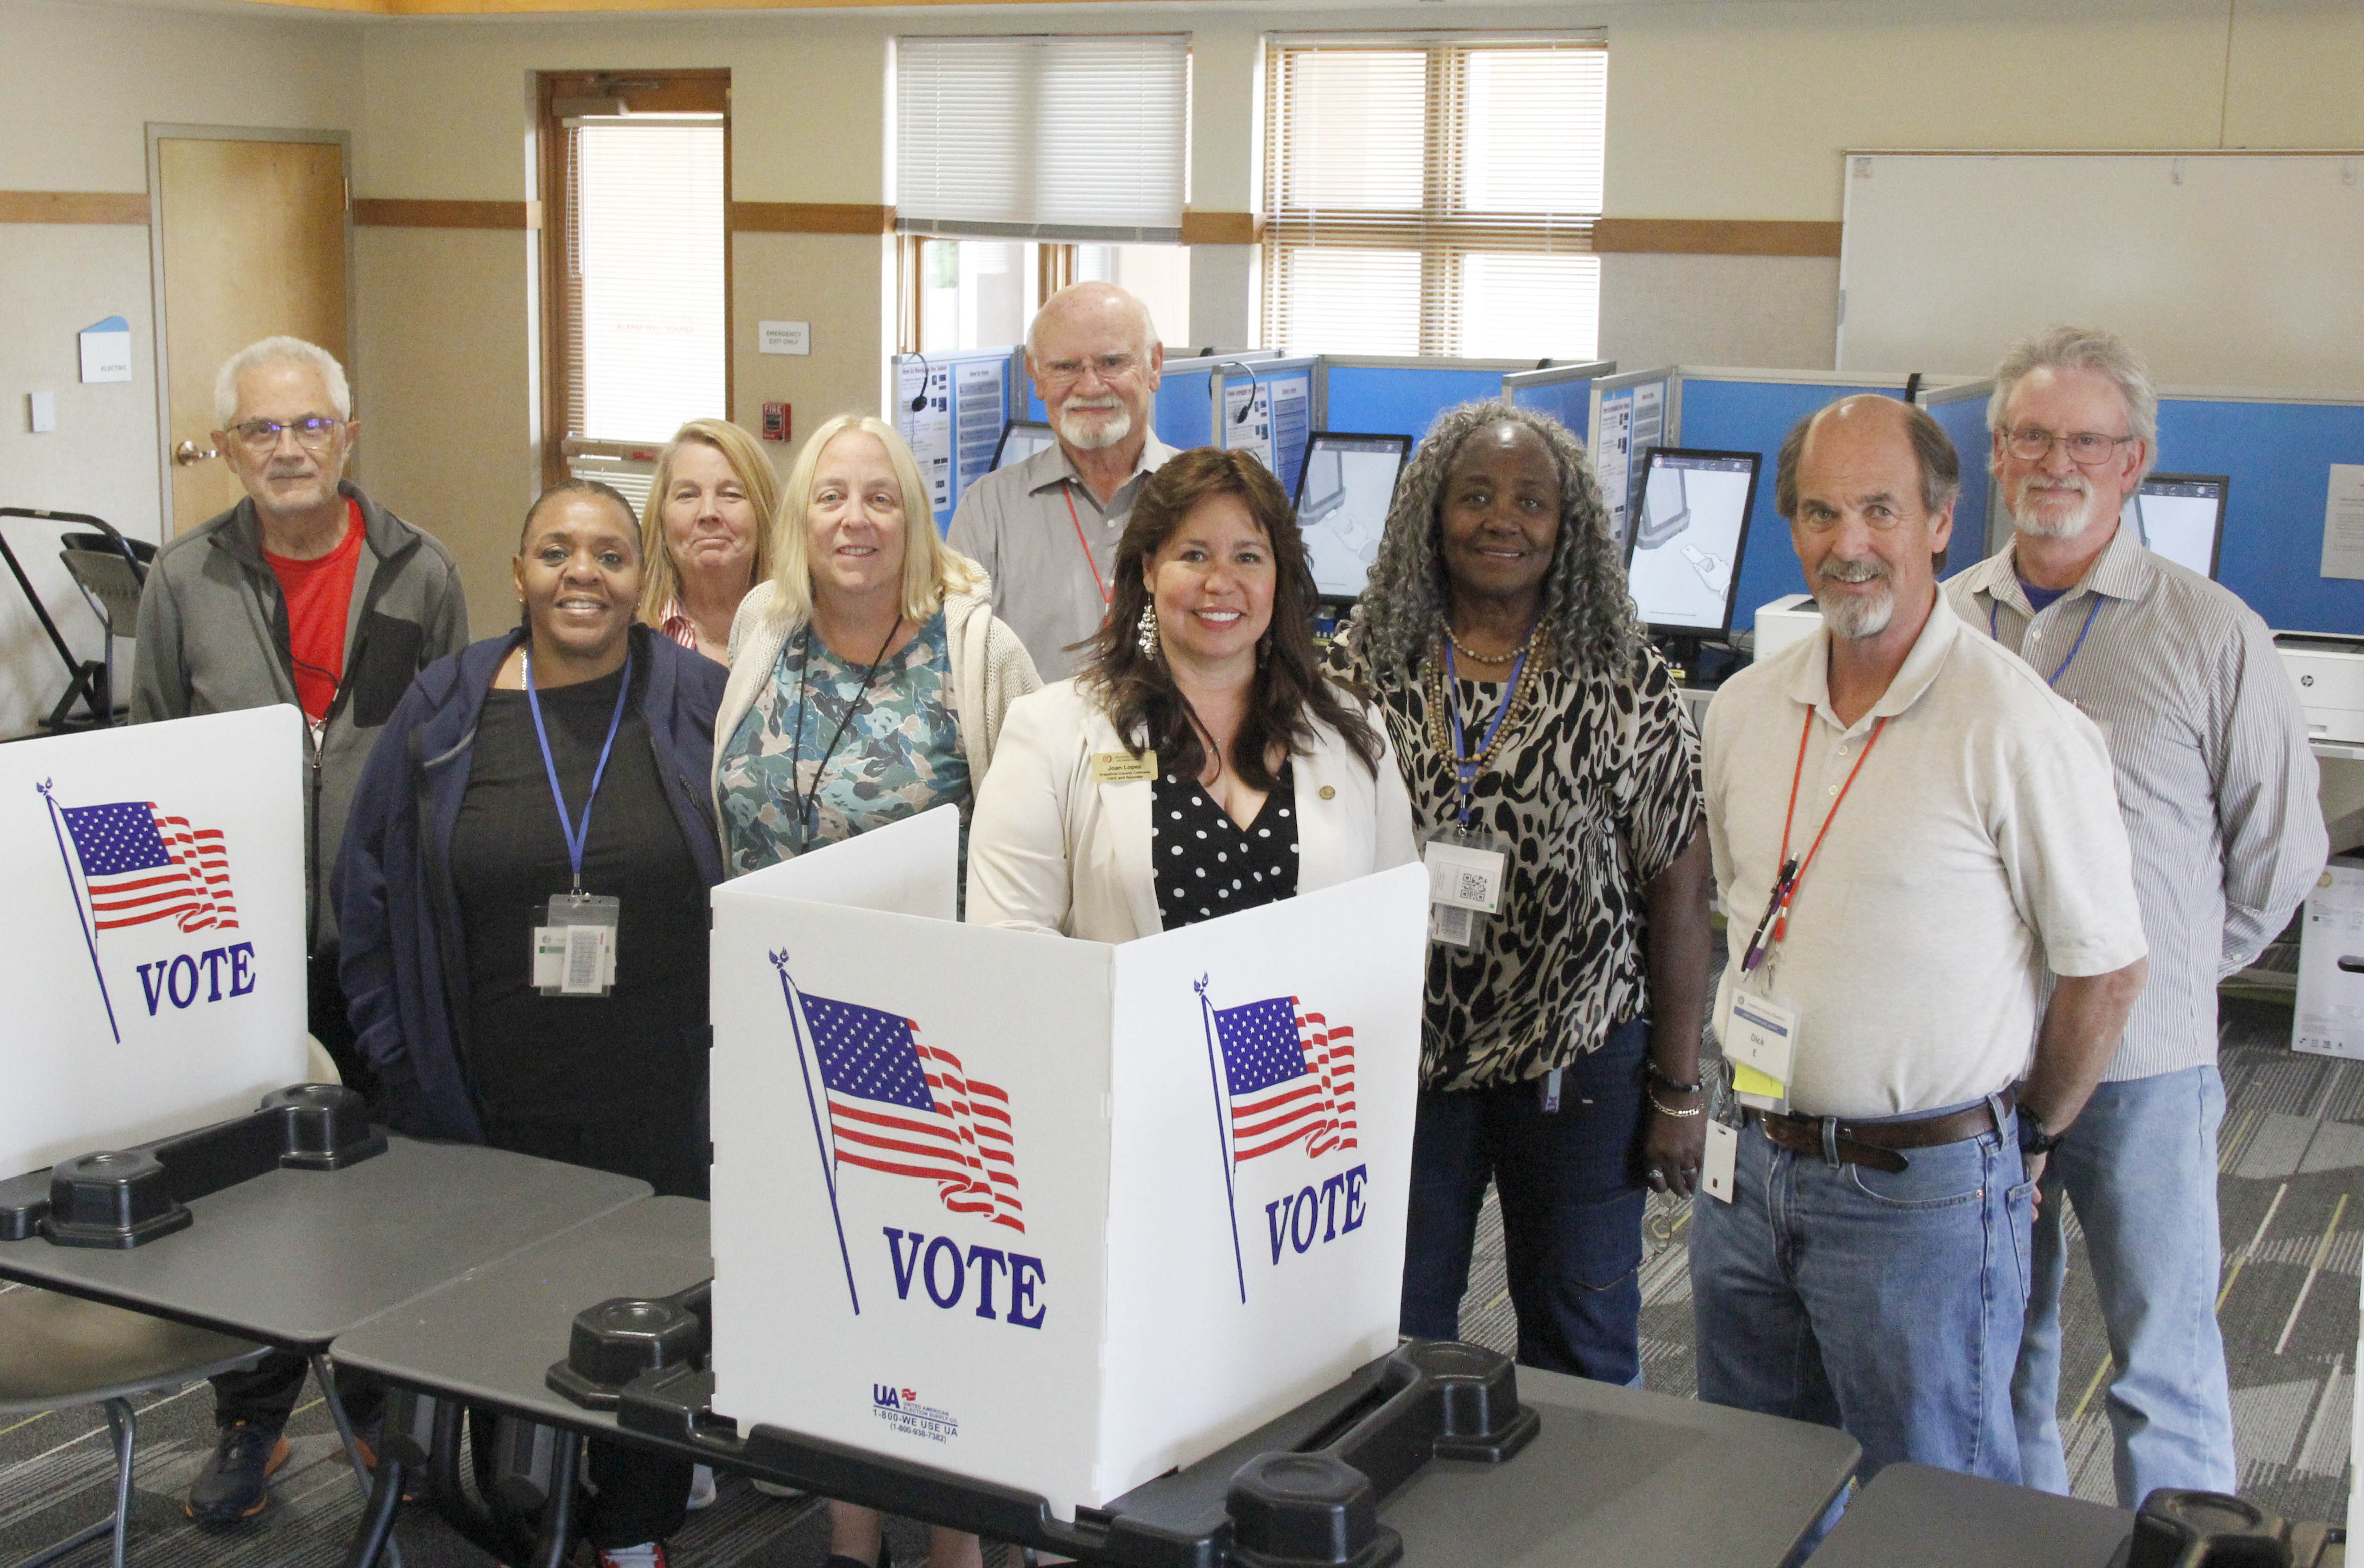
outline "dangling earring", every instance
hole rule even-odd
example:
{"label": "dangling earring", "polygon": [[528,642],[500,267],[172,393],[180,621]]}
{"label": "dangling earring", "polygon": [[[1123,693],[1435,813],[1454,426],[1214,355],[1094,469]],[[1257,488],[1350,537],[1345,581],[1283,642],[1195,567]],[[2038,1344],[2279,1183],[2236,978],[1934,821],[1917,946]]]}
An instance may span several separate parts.
{"label": "dangling earring", "polygon": [[1154,601],[1145,604],[1138,622],[1138,645],[1143,656],[1153,662],[1158,661],[1160,653],[1158,620]]}

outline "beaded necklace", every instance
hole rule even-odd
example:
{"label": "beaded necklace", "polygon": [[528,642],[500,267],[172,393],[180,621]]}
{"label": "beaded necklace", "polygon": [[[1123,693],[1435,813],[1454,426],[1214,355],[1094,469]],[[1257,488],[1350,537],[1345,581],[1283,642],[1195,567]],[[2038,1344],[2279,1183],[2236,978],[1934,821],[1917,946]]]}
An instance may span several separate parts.
{"label": "beaded necklace", "polygon": [[1460,656],[1474,662],[1494,665],[1509,664],[1533,650],[1541,629],[1541,622],[1539,618],[1522,642],[1503,654],[1496,655],[1482,653],[1463,643],[1454,632],[1448,619],[1443,623],[1443,629],[1447,639]]}
{"label": "beaded necklace", "polygon": [[1548,643],[1542,643],[1540,624],[1520,651],[1527,655],[1505,700],[1505,711],[1476,755],[1463,756],[1450,736],[1448,705],[1456,699],[1445,679],[1445,660],[1441,650],[1428,661],[1427,730],[1433,749],[1456,768],[1487,769],[1522,719],[1540,668],[1548,663]]}

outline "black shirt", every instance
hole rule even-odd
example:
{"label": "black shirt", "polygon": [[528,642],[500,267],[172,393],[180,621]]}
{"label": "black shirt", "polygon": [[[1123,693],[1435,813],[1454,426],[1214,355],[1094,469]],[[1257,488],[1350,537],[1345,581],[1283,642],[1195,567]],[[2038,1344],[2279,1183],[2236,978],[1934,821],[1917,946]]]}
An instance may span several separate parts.
{"label": "black shirt", "polygon": [[[616,983],[609,996],[544,996],[531,984],[533,929],[545,923],[549,898],[568,892],[574,877],[525,692],[491,690],[475,733],[470,775],[451,843],[469,980],[466,1073],[483,1110],[496,1123],[655,1121],[688,1127],[704,1097],[708,974],[707,892],[661,781],[655,751],[637,696],[628,701],[592,812],[583,872],[585,891],[619,898]],[[623,678],[618,674],[539,693],[543,719],[570,814],[578,823]]]}
{"label": "black shirt", "polygon": [[1276,784],[1254,820],[1243,828],[1194,781],[1163,772],[1153,782],[1152,812],[1153,866],[1162,929],[1168,930],[1294,895],[1299,880],[1293,766],[1285,762]]}

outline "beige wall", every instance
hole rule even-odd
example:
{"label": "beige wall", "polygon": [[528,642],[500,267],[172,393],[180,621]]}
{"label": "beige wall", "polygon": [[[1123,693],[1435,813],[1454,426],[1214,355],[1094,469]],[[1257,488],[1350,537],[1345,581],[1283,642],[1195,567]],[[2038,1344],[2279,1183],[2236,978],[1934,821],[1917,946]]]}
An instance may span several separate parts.
{"label": "beige wall", "polygon": [[[10,86],[0,97],[0,191],[145,192],[147,122],[312,129],[350,129],[360,95],[362,31],[350,24],[305,17],[233,17],[0,0]],[[91,513],[143,539],[160,537],[160,470],[149,230],[140,225],[0,225],[0,505]],[[12,583],[0,581],[0,737],[26,732],[65,689],[63,670]],[[100,628],[56,562],[52,528],[15,521],[8,535],[81,659],[101,654]],[[75,332],[112,314],[132,325],[134,381],[82,386]],[[25,394],[37,388],[57,394],[58,429],[30,434]]]}
{"label": "beige wall", "polygon": [[[1619,216],[1834,219],[1842,215],[1841,152],[1854,147],[2364,146],[2364,6],[2346,0],[1602,0],[1527,7],[1235,10],[938,6],[829,15],[433,20],[202,14],[0,0],[17,87],[0,105],[0,189],[144,190],[144,120],[353,129],[358,195],[508,200],[532,196],[530,81],[538,70],[725,65],[734,72],[733,197],[752,202],[885,202],[886,58],[897,31],[1188,30],[1194,38],[1193,205],[1212,211],[1254,206],[1259,38],[1266,28],[1607,26],[1611,44],[1607,206]],[[518,514],[535,484],[534,238],[507,232],[374,229],[358,240],[358,392],[369,420],[360,468],[374,493],[446,536],[466,566],[474,618],[487,628],[509,615],[506,560]],[[121,514],[139,532],[154,530],[152,387],[75,389],[70,382],[72,329],[115,311],[149,331],[143,230],[0,228],[0,285],[13,304],[0,342],[8,417],[0,418],[0,470],[19,484],[58,475],[43,504]],[[845,406],[877,407],[892,281],[889,246],[868,237],[742,234],[734,241],[734,417],[753,427],[764,400],[791,403],[797,432]],[[1631,366],[1671,361],[1827,366],[1835,322],[1836,263],[1817,260],[1616,256],[1604,261],[1602,350]],[[1193,259],[1192,332],[1199,340],[1244,341],[1251,329],[1255,253],[1248,247],[1209,247]],[[754,323],[767,317],[811,322],[810,357],[758,355]],[[54,382],[61,394],[58,436],[25,435],[21,391]],[[0,595],[0,667],[27,668],[24,630]],[[0,733],[22,728],[23,707],[0,683]]]}

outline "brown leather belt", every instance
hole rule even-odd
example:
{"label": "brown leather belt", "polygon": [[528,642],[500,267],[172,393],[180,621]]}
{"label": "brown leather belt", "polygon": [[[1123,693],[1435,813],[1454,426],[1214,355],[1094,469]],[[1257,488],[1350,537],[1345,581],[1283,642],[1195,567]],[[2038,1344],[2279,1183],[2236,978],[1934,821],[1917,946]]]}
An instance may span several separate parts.
{"label": "brown leather belt", "polygon": [[[1762,1127],[1767,1137],[1779,1147],[1802,1155],[1827,1158],[1835,1153],[1835,1162],[1860,1164],[1892,1174],[1907,1171],[1910,1162],[1898,1151],[1949,1144],[2002,1129],[1989,1104],[1983,1102],[1957,1111],[1918,1119],[1867,1122],[1779,1114],[1747,1108],[1747,1118]],[[2015,1090],[2007,1087],[1997,1097],[2005,1115],[2015,1106]]]}

